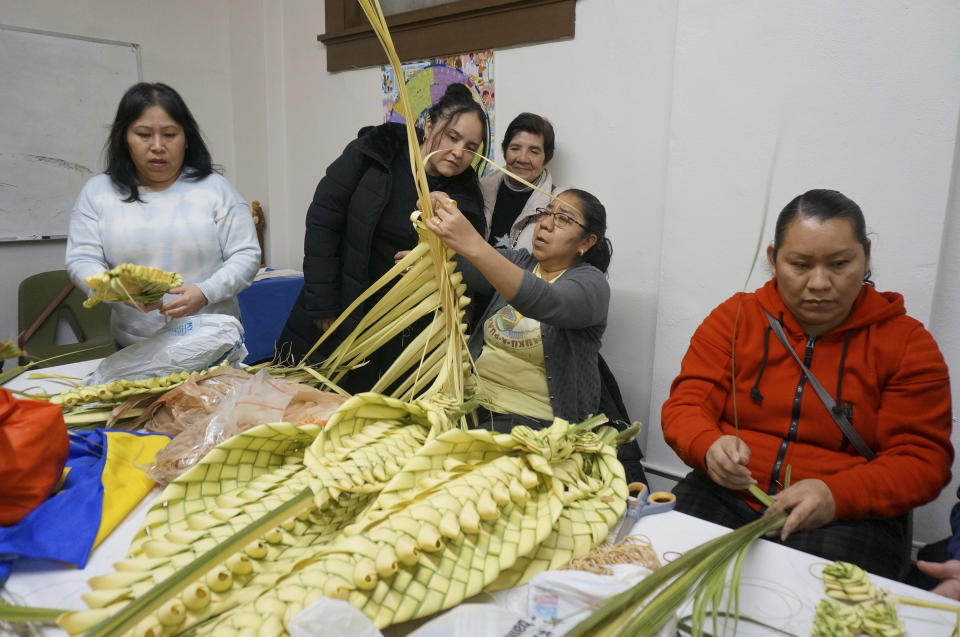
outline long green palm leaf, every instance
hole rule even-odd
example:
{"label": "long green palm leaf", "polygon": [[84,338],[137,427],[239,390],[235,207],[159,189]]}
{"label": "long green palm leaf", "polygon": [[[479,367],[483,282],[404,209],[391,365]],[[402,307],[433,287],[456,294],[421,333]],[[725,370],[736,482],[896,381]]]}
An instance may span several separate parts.
{"label": "long green palm leaf", "polygon": [[[782,526],[786,518],[786,512],[773,516],[764,517],[694,548],[677,559],[649,575],[636,585],[611,598],[602,607],[571,630],[567,637],[593,637],[621,635],[637,636],[654,634],[689,597],[695,586],[707,571],[718,564],[728,565],[731,559],[758,537]],[[651,601],[637,614],[639,607],[653,595]]]}

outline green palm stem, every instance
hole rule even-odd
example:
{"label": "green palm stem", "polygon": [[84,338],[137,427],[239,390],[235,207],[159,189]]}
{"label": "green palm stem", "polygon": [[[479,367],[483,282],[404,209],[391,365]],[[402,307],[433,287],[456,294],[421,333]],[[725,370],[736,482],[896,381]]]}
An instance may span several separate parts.
{"label": "green palm stem", "polygon": [[313,492],[307,488],[287,502],[266,514],[219,545],[213,548],[152,588],[139,598],[130,603],[124,609],[95,626],[87,633],[87,637],[104,637],[123,634],[134,629],[141,620],[160,607],[168,600],[234,553],[282,522],[314,506]]}
{"label": "green palm stem", "polygon": [[950,611],[958,614],[958,619],[960,619],[960,607],[956,603],[952,604],[935,602],[889,593],[882,597],[886,601],[895,604],[903,604],[933,609]]}
{"label": "green palm stem", "polygon": [[0,603],[0,622],[25,623],[54,623],[58,617],[68,611],[61,609],[41,608],[12,605],[4,603]]}
{"label": "green palm stem", "polygon": [[333,392],[343,396],[349,397],[351,395],[328,378],[309,366],[305,365],[296,369],[299,371],[305,372],[316,380],[318,383],[323,385],[327,391]]}
{"label": "green palm stem", "polygon": [[82,386],[81,378],[76,376],[71,376],[41,372],[33,372],[26,378],[33,379],[50,379],[66,381],[65,384],[74,387]]}
{"label": "green palm stem", "polygon": [[596,414],[579,423],[575,423],[571,426],[574,432],[587,431],[591,430],[600,425],[608,422],[608,418],[603,414]]}
{"label": "green palm stem", "polygon": [[23,365],[12,368],[4,372],[0,372],[0,385],[2,385],[18,376],[28,370],[40,364],[55,360],[65,356],[69,356],[95,349],[95,347],[90,347],[65,353],[39,360],[35,360]]}
{"label": "green palm stem", "polygon": [[[690,577],[683,580],[683,585],[677,585],[686,575],[675,580],[648,605],[636,615],[623,633],[627,635],[653,635],[676,611],[690,595],[691,591],[695,592],[694,610],[700,621],[694,623],[694,636],[701,633],[707,602],[712,601],[715,612],[724,589],[726,572],[732,559],[737,556],[739,562],[753,541],[768,532],[782,526],[787,516],[786,512],[775,516],[763,517],[728,534],[729,541],[721,544],[712,556],[690,569]],[[739,570],[731,580],[731,591],[739,588]],[[659,599],[669,600],[660,604]]]}
{"label": "green palm stem", "polygon": [[[729,560],[719,561],[710,568],[697,585],[692,612],[695,621],[693,625],[695,634],[699,634],[702,630],[707,613],[708,605],[713,609],[711,616],[713,627],[713,632],[717,633],[717,619],[718,611],[725,587],[727,573],[729,565]],[[732,610],[736,617],[739,613],[738,586],[733,586],[728,600],[727,609],[728,614]],[[748,545],[740,549],[736,554],[735,567],[731,579],[732,583],[739,582],[740,568]]]}
{"label": "green palm stem", "polygon": [[[605,637],[617,635],[651,635],[676,612],[688,597],[702,577],[713,569],[724,571],[733,557],[760,536],[782,526],[787,516],[786,512],[773,516],[766,516],[694,548],[667,565],[653,572],[636,585],[611,598],[597,611],[576,626],[568,633],[568,637]],[[642,611],[635,616],[636,609],[659,589],[660,591]],[[732,582],[734,589],[739,582]]]}
{"label": "green palm stem", "polygon": [[615,441],[617,445],[624,444],[628,442],[634,441],[642,429],[642,423],[638,421],[634,421],[631,425],[620,432],[618,434]]}
{"label": "green palm stem", "polygon": [[349,316],[355,310],[370,297],[394,278],[403,274],[404,269],[412,265],[424,254],[423,250],[414,249],[371,285],[361,294],[344,310],[330,327],[323,333],[297,365],[297,367],[305,366],[306,362],[313,353]]}
{"label": "green palm stem", "polygon": [[952,635],[960,635],[960,607],[956,604],[951,604],[935,602],[890,593],[886,593],[880,596],[885,601],[892,604],[901,604],[952,612],[956,614],[955,627]]}
{"label": "green palm stem", "polygon": [[[98,427],[103,427],[110,417],[114,408],[112,406],[101,409],[89,409],[73,411],[64,414],[64,420],[68,430],[75,429],[92,429]],[[141,416],[146,409],[144,408],[131,408],[123,413],[110,428],[122,428],[129,425],[120,424],[120,421],[126,421]]]}
{"label": "green palm stem", "polygon": [[731,580],[730,594],[727,599],[727,606],[725,611],[720,611],[719,607],[725,587],[728,562],[718,562],[717,566],[708,573],[697,587],[693,611],[693,635],[703,635],[703,625],[706,614],[706,605],[708,601],[712,604],[711,616],[714,633],[718,633],[717,624],[718,615],[727,618],[734,617],[734,635],[740,617],[739,600],[739,584],[743,564],[748,548],[752,544],[752,540],[737,551],[730,582]]}
{"label": "green palm stem", "polygon": [[739,584],[741,576],[743,563],[747,553],[748,547],[744,547],[737,556],[731,577],[731,582],[736,582],[737,585],[732,587],[728,599],[727,607],[726,611],[718,611],[715,603],[712,616],[714,627],[714,632],[716,632],[716,622],[718,615],[723,614],[725,617],[734,616],[734,633],[736,633],[736,629],[740,616],[740,593]]}
{"label": "green palm stem", "polygon": [[4,372],[0,373],[0,386],[11,380],[17,377],[21,374],[34,367],[43,361],[31,361],[32,362],[12,368]]}

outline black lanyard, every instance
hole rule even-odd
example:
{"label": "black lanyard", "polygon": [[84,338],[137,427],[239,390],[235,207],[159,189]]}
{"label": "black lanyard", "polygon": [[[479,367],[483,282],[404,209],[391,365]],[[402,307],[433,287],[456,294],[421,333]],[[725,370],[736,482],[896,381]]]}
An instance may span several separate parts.
{"label": "black lanyard", "polygon": [[815,392],[829,412],[833,419],[844,435],[860,454],[870,460],[874,459],[876,455],[865,442],[841,410],[837,408],[834,400],[800,358],[790,345],[779,322],[768,312],[764,309],[771,327],[780,342],[793,357],[801,368]]}

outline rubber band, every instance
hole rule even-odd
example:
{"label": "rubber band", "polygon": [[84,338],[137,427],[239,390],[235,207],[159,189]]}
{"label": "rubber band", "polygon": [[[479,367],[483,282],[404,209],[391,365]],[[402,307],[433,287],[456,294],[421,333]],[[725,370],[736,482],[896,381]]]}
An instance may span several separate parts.
{"label": "rubber band", "polygon": [[[822,569],[828,565],[828,563],[822,562],[811,562],[807,567],[808,573],[815,579],[822,581],[823,579],[822,573]],[[811,569],[816,566],[821,566],[821,571],[820,575],[815,574]]]}

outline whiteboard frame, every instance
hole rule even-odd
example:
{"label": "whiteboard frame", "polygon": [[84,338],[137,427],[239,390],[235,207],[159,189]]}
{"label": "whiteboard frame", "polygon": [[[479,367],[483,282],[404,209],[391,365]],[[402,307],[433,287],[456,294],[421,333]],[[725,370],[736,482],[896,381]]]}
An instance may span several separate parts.
{"label": "whiteboard frame", "polygon": [[[0,23],[0,31],[11,31],[76,40],[123,47],[132,49],[135,56],[136,66],[137,82],[143,82],[141,46],[137,43],[86,36],[5,24]],[[44,235],[5,236],[0,236],[0,243],[5,243],[39,241],[48,241],[63,240],[67,238],[67,234],[56,234]]]}

